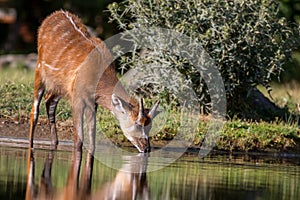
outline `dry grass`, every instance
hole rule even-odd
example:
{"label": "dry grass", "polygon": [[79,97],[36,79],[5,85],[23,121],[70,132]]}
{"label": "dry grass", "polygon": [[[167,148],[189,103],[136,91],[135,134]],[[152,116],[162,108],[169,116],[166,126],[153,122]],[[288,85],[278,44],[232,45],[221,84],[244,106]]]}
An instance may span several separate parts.
{"label": "dry grass", "polygon": [[0,85],[2,85],[9,82],[15,82],[27,84],[33,84],[34,80],[34,72],[35,71],[24,68],[11,68],[1,69],[0,67]]}

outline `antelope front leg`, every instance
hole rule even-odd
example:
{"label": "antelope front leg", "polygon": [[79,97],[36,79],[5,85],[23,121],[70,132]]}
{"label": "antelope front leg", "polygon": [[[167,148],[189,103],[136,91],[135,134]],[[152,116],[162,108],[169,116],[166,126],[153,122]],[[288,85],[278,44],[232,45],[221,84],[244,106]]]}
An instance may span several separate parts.
{"label": "antelope front leg", "polygon": [[82,150],[82,146],[84,137],[83,132],[83,116],[85,108],[83,107],[85,107],[82,102],[77,103],[73,104],[72,108],[73,110],[73,121],[75,133],[74,134],[74,147],[77,151],[81,151]]}
{"label": "antelope front leg", "polygon": [[95,142],[96,124],[96,109],[97,107],[93,105],[89,105],[91,106],[87,106],[85,110],[85,114],[87,127],[87,130],[89,138],[90,145],[89,148],[89,152],[92,156],[94,154],[95,146]]}

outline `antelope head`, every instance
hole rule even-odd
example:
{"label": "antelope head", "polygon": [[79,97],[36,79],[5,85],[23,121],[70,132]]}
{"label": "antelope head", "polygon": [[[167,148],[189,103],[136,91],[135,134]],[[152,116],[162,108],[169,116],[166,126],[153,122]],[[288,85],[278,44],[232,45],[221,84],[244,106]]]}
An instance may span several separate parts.
{"label": "antelope head", "polygon": [[112,112],[115,116],[119,122],[122,130],[127,139],[141,152],[150,152],[151,150],[149,139],[149,133],[152,127],[152,121],[155,116],[160,113],[157,110],[159,103],[159,99],[151,109],[145,109],[143,104],[143,100],[141,97],[139,100],[138,109],[131,104],[125,101],[121,98],[114,94],[112,94]]}

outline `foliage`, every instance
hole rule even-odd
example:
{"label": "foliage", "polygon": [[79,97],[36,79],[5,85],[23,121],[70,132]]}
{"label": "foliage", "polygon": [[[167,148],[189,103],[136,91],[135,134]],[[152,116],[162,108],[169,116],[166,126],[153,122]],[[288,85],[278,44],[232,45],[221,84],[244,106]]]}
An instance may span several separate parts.
{"label": "foliage", "polygon": [[[223,1],[207,0],[203,1],[191,0],[184,1],[178,0],[171,1],[159,0],[129,0],[119,4],[114,3],[109,6],[112,20],[116,21],[122,30],[139,30],[146,29],[150,27],[160,27],[173,30],[188,36],[193,40],[201,42],[202,47],[213,59],[222,76],[224,83],[227,97],[230,106],[239,106],[240,98],[245,100],[249,88],[254,87],[260,84],[268,88],[270,80],[274,77],[278,77],[282,69],[283,64],[291,57],[292,50],[299,44],[299,30],[297,26],[291,25],[283,18],[278,17],[278,3],[273,0],[257,0],[251,1],[245,0]],[[122,67],[126,69],[131,68],[145,70],[145,65],[151,66],[149,68],[157,67],[153,70],[159,70],[162,74],[171,71],[166,68],[174,68],[184,75],[183,79],[188,87],[192,87],[197,95],[197,99],[206,110],[209,106],[210,98],[203,78],[187,60],[170,54],[168,49],[154,47],[153,49],[147,51],[146,56],[138,56],[137,52],[134,52],[130,55],[127,54],[120,59]],[[163,87],[156,86],[150,89],[156,93],[161,93],[167,90]],[[172,96],[179,97],[172,90],[167,92],[166,98]],[[156,38],[148,37],[150,41],[160,41]],[[170,85],[177,81],[171,81]],[[133,38],[132,42],[137,42]]]}

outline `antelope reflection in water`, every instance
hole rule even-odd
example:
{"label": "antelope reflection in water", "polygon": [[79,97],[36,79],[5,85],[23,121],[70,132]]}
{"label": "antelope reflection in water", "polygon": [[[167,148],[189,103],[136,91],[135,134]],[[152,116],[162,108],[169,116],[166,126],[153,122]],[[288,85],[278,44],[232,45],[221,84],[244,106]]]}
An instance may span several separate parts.
{"label": "antelope reflection in water", "polygon": [[27,162],[27,177],[26,200],[37,199],[64,199],[68,200],[87,199],[143,199],[149,199],[149,190],[148,190],[146,173],[148,161],[148,154],[139,154],[136,156],[127,156],[123,158],[127,161],[119,170],[114,180],[105,184],[102,188],[97,189],[95,193],[91,194],[91,184],[94,161],[94,157],[90,154],[88,152],[84,168],[81,175],[81,179],[79,179],[82,157],[82,152],[80,151],[74,150],[72,156],[72,161],[70,166],[66,184],[62,190],[57,191],[52,184],[51,175],[53,161],[55,152],[49,151],[44,164],[44,168],[40,178],[38,186],[34,183],[35,167],[34,153],[31,148],[29,148]]}
{"label": "antelope reflection in water", "polygon": [[108,183],[102,188],[95,193],[92,198],[93,200],[104,199],[122,199],[126,200],[131,199],[141,199],[145,200],[149,199],[149,191],[147,183],[146,170],[147,172],[148,159],[149,155],[147,154],[141,153],[136,156],[124,156],[123,159],[127,161],[119,170],[114,180]]}

